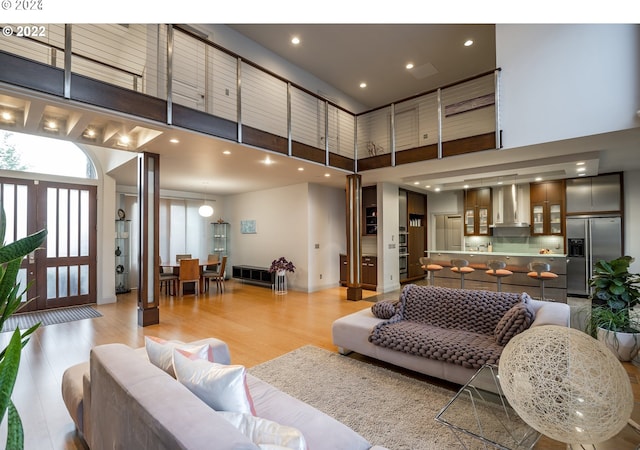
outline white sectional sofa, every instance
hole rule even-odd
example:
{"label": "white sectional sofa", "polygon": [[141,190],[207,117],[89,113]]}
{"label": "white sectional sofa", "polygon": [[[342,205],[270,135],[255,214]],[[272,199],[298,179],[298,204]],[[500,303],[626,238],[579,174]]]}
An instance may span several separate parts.
{"label": "white sectional sofa", "polygon": [[[62,382],[62,396],[79,432],[92,450],[120,449],[153,450],[197,449],[235,450],[269,448],[282,448],[275,446],[260,447],[165,371],[151,363],[144,352],[144,348],[135,350],[123,344],[105,344],[92,349],[89,362],[76,365],[66,370]],[[310,450],[387,450],[379,446],[373,446],[363,437],[345,425],[305,403],[288,395],[248,373],[246,378],[257,416],[299,430],[303,435]],[[208,339],[197,343],[207,342],[211,344],[217,361],[229,364],[230,359],[226,343],[216,339]]]}

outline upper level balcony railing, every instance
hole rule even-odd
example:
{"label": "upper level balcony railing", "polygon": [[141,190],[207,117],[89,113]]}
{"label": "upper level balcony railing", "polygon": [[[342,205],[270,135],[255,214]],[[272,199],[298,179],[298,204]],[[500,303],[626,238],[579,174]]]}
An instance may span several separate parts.
{"label": "upper level balcony railing", "polygon": [[46,30],[0,40],[0,81],[23,87],[258,147],[352,172],[356,172],[500,147],[498,103],[499,70],[494,71],[364,113],[356,114],[213,43],[186,27],[158,24],[52,24],[34,26],[33,30]]}

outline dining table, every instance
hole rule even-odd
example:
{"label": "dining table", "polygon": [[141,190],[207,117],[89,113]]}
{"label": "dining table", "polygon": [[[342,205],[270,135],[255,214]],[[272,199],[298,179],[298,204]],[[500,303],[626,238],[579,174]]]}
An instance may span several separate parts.
{"label": "dining table", "polygon": [[[166,268],[170,268],[172,273],[179,276],[180,268],[180,263],[177,259],[172,261],[167,261],[163,262],[161,261],[159,265],[162,270]],[[218,259],[209,259],[205,260],[199,260],[200,272],[201,273],[209,266],[219,266],[222,260]],[[204,281],[201,276],[200,285],[200,291],[203,292],[204,290]],[[195,285],[194,288],[195,291]]]}

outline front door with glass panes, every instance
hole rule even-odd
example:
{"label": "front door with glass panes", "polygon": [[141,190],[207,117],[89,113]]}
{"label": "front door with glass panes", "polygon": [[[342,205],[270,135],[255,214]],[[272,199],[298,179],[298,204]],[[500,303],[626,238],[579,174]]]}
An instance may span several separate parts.
{"label": "front door with glass panes", "polygon": [[9,243],[43,228],[47,228],[48,236],[42,248],[24,258],[18,279],[22,287],[31,283],[29,290],[23,301],[33,298],[31,302],[23,306],[20,311],[28,311],[95,303],[96,299],[96,186],[91,186],[6,178],[0,178],[0,196],[7,219],[5,243]]}

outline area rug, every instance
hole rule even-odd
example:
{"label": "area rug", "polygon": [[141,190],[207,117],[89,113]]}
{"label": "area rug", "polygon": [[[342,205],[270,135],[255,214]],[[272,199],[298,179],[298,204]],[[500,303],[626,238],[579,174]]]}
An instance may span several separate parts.
{"label": "area rug", "polygon": [[[250,373],[289,394],[313,406],[352,428],[373,444],[384,446],[391,450],[438,450],[463,448],[452,431],[444,425],[435,421],[435,417],[453,396],[454,392],[402,374],[313,346],[305,346],[284,355],[249,369]],[[477,448],[472,441],[469,448]]]}
{"label": "area rug", "polygon": [[79,306],[27,313],[15,314],[8,318],[3,327],[1,332],[13,331],[17,328],[24,330],[29,328],[39,322],[43,326],[99,317],[103,315],[91,306]]}

